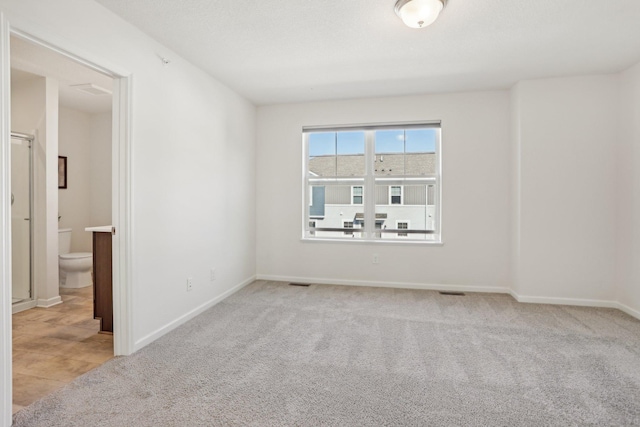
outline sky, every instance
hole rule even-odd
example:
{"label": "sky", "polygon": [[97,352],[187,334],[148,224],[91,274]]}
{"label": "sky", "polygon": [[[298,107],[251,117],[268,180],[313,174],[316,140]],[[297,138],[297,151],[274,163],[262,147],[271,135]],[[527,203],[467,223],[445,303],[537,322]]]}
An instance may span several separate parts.
{"label": "sky", "polygon": [[[375,131],[375,141],[376,153],[396,153],[435,152],[436,129],[413,129],[409,130],[381,130]],[[324,155],[364,154],[365,140],[365,131],[345,131],[343,132],[318,132],[309,134],[309,157]]]}

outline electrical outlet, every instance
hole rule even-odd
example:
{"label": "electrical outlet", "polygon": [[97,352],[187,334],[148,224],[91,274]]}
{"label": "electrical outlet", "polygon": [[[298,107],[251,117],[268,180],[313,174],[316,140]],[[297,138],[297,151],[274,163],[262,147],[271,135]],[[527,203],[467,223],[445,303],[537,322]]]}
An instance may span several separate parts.
{"label": "electrical outlet", "polygon": [[374,254],[373,257],[372,263],[375,264],[379,264],[379,258],[378,254]]}
{"label": "electrical outlet", "polygon": [[211,281],[215,281],[216,279],[216,268],[212,268],[210,271],[210,279]]}
{"label": "electrical outlet", "polygon": [[187,290],[188,292],[193,290],[193,279],[192,277],[188,277],[187,280]]}

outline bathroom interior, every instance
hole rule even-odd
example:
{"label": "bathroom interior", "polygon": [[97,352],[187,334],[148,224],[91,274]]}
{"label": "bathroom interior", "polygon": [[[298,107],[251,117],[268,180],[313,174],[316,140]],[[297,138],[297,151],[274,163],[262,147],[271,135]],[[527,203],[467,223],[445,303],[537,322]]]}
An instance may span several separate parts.
{"label": "bathroom interior", "polygon": [[97,313],[94,272],[111,262],[110,245],[96,257],[94,250],[97,241],[111,240],[112,79],[54,51],[18,37],[11,36],[11,198],[12,276],[14,412],[58,388],[113,357],[112,325],[104,322],[113,314]]}

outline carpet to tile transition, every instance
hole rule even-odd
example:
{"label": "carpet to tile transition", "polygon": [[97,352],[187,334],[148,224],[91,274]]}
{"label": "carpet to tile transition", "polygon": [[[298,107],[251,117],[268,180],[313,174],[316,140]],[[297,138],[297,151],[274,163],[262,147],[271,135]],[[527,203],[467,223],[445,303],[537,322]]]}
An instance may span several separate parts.
{"label": "carpet to tile transition", "polygon": [[313,285],[307,288],[262,281],[253,283],[191,321],[130,356],[113,359],[60,390],[14,414],[14,426],[166,426],[253,425],[257,426],[356,425],[454,425],[501,426],[640,425],[640,322],[617,310],[559,306],[519,304],[507,295],[481,294],[446,296],[430,291]]}

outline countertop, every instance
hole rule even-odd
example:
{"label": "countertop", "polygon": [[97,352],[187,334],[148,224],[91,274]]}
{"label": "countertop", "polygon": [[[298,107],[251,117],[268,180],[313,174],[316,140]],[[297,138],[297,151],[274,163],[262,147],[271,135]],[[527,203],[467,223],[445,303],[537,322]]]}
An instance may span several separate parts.
{"label": "countertop", "polygon": [[112,229],[112,225],[107,225],[103,226],[89,227],[85,228],[85,231],[92,232],[107,232],[111,233]]}

